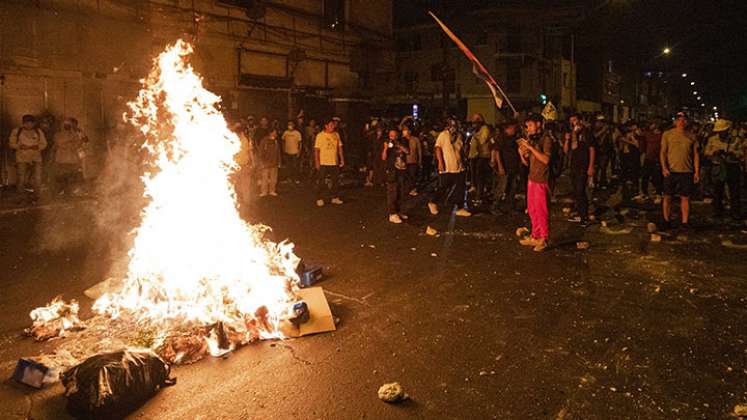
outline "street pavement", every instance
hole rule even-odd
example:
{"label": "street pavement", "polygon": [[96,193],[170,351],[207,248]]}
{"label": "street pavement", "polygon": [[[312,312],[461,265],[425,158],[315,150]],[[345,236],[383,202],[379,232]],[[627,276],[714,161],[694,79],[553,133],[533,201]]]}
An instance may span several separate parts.
{"label": "street pavement", "polygon": [[[244,347],[224,358],[210,358],[174,369],[177,385],[165,389],[132,414],[132,418],[185,419],[396,419],[400,418],[457,419],[729,418],[735,405],[747,401],[747,345],[744,327],[747,323],[747,250],[720,245],[726,237],[737,243],[747,235],[739,229],[719,228],[700,221],[687,236],[652,243],[645,226],[654,209],[614,218],[607,213],[610,224],[582,229],[563,221],[560,203],[553,204],[554,247],[541,254],[517,245],[514,229],[527,224],[524,214],[477,214],[470,218],[428,215],[422,196],[413,200],[410,220],[400,226],[387,223],[382,190],[346,189],[344,205],[316,208],[309,188],[281,186],[281,197],[258,200],[246,212],[250,220],[272,225],[274,239],[291,239],[300,257],[325,266],[324,290],[339,324],[336,332],[282,341],[265,341]],[[52,350],[57,342],[37,343],[20,335],[29,322],[28,312],[59,294],[80,300],[83,317],[90,315],[90,301],[81,292],[104,278],[126,250],[122,226],[133,219],[112,217],[102,224],[102,206],[94,200],[86,199],[0,213],[0,375],[8,379],[17,358]],[[67,419],[61,384],[36,392],[5,379],[0,385],[0,418]],[[411,399],[393,406],[377,399],[377,390],[383,383],[399,381]],[[428,224],[439,231],[438,237],[424,235]],[[576,249],[576,241],[589,241],[589,250]]]}

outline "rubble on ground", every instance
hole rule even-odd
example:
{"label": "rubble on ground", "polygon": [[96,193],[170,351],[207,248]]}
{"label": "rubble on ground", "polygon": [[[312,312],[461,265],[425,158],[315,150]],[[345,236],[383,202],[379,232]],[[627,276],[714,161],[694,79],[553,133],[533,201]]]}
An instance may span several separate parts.
{"label": "rubble on ground", "polygon": [[400,402],[409,398],[409,397],[404,391],[402,387],[397,381],[393,383],[388,383],[381,386],[378,391],[378,395],[379,399],[385,402],[390,403],[395,403]]}

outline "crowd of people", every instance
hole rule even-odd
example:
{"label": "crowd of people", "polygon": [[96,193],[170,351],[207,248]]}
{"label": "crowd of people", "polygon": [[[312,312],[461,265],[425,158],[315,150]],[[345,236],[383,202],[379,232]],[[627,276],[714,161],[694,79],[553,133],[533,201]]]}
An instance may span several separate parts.
{"label": "crowd of people", "polygon": [[[692,121],[683,111],[671,118],[619,124],[609,122],[602,114],[572,114],[565,120],[547,120],[541,115],[532,113],[491,126],[477,113],[464,122],[452,117],[431,123],[408,116],[398,120],[371,118],[360,134],[363,148],[343,149],[349,137],[344,121],[337,117],[305,121],[303,113],[283,127],[278,120],[249,117],[236,120],[231,127],[241,140],[241,150],[235,157],[240,169],[234,174],[237,196],[242,204],[256,197],[278,196],[278,180],[293,184],[316,182],[316,206],[343,204],[339,186],[347,157],[360,149],[359,167],[347,169],[346,176],[362,174],[359,181],[365,188],[385,187],[388,222],[398,224],[409,217],[406,213],[421,203],[434,215],[445,209],[459,217],[469,217],[476,211],[497,213],[526,212],[531,220],[532,233],[521,242],[539,251],[546,249],[550,235],[549,210],[560,176],[567,174],[574,204],[568,220],[586,227],[594,218],[589,206],[595,196],[619,194],[623,206],[649,202],[661,206],[664,230],[673,226],[674,197],[679,197],[679,229],[689,228],[691,199],[712,201],[714,217],[723,217],[728,209],[733,220],[742,224],[741,201],[742,180],[747,166],[747,125],[721,119],[705,124]],[[49,124],[26,114],[21,125],[11,131],[7,146],[14,151],[18,190],[22,193],[38,193],[45,178],[55,195],[69,195],[83,176],[87,139],[74,117],[63,120],[62,128],[50,134]],[[114,137],[125,130],[118,126]],[[115,139],[106,145],[124,143]],[[51,174],[43,174],[49,166]]]}

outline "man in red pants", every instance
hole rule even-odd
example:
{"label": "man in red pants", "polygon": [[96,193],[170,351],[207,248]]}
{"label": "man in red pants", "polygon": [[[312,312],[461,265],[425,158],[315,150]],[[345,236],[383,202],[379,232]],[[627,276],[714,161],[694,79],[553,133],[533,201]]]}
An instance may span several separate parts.
{"label": "man in red pants", "polygon": [[543,132],[543,117],[533,113],[525,120],[526,138],[519,140],[519,153],[523,164],[529,167],[529,171],[527,191],[527,208],[531,221],[532,231],[530,236],[522,239],[520,243],[526,246],[533,246],[534,251],[539,252],[543,251],[548,247],[549,231],[549,209],[548,205],[549,189],[549,168],[552,145],[552,137]]}

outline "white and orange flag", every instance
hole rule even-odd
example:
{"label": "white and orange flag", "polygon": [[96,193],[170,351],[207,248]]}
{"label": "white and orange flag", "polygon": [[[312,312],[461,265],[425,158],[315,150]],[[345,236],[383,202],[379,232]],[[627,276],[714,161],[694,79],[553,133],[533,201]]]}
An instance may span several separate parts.
{"label": "white and orange flag", "polygon": [[507,96],[492,76],[478,59],[464,43],[432,12],[428,12],[430,15],[473,64],[473,73],[479,78],[484,81],[490,90],[498,108],[502,108],[504,99],[515,115],[517,111]]}

